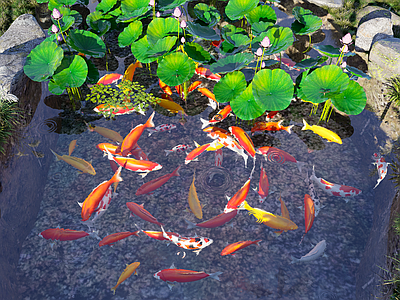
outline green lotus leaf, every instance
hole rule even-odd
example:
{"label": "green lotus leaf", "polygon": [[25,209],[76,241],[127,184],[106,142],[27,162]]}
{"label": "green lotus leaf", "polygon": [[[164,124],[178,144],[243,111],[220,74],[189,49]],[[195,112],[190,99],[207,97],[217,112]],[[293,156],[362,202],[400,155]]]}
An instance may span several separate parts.
{"label": "green lotus leaf", "polygon": [[53,79],[55,83],[64,89],[67,87],[79,87],[85,82],[88,72],[88,67],[85,61],[82,57],[78,55],[71,56],[65,56],[61,64],[57,69],[55,74],[53,75]]}
{"label": "green lotus leaf", "polygon": [[207,26],[203,26],[199,24],[193,23],[195,22],[189,22],[187,28],[190,33],[203,39],[208,40],[212,40],[212,41],[216,40],[220,40],[220,36],[218,35],[214,29]]}
{"label": "green lotus leaf", "polygon": [[188,56],[183,53],[179,52],[174,52],[164,57],[159,64],[157,70],[157,75],[162,82],[169,86],[176,86],[181,84],[190,79],[194,74],[196,68],[195,64]]}
{"label": "green lotus leaf", "polygon": [[94,84],[98,82],[99,78],[99,72],[97,68],[94,63],[90,60],[84,57],[85,60],[88,67],[88,72],[86,80],[86,82],[90,84]]}
{"label": "green lotus leaf", "polygon": [[354,67],[350,66],[346,66],[346,70],[348,71],[355,76],[363,78],[371,79],[371,76],[368,75],[362,71]]}
{"label": "green lotus leaf", "polygon": [[347,87],[350,81],[348,77],[341,69],[341,68],[335,65],[326,65],[317,69],[307,76],[302,82],[300,87],[305,96],[306,96],[307,100],[315,104],[324,102],[330,98],[329,93],[343,92]]}
{"label": "green lotus leaf", "polygon": [[101,2],[97,4],[96,9],[98,11],[103,11],[101,12],[106,13],[112,9],[113,7],[117,2],[117,0],[102,0]]}
{"label": "green lotus leaf", "polygon": [[[75,22],[75,18],[71,16],[68,15],[64,15],[60,21],[61,29],[62,32],[64,32],[70,28]],[[53,23],[59,28],[58,22],[54,20],[53,19]],[[53,34],[50,27],[48,30],[48,35]]]}
{"label": "green lotus leaf", "polygon": [[257,35],[261,34],[261,33],[266,31],[270,28],[274,26],[274,23],[269,22],[265,22],[259,21],[261,22],[254,23],[251,25],[253,34],[257,36]]}
{"label": "green lotus leaf", "polygon": [[65,6],[69,6],[72,5],[77,1],[75,0],[50,0],[48,5],[48,9],[51,11],[55,8],[57,8],[61,13],[61,14],[65,15],[65,11],[64,8],[67,8],[68,11],[70,9]]}
{"label": "green lotus leaf", "polygon": [[131,44],[131,50],[135,58],[141,62],[142,63],[150,63],[158,59],[156,58],[158,57],[151,57],[148,55],[148,51],[150,47],[148,42],[147,39],[147,35],[135,42]]}
{"label": "green lotus leaf", "polygon": [[194,8],[194,13],[197,17],[200,20],[206,24],[208,25],[206,26],[212,27],[218,23],[220,19],[220,15],[218,10],[216,8],[208,6],[207,4],[203,3],[198,3]]}
{"label": "green lotus leaf", "polygon": [[215,63],[211,65],[210,66],[210,71],[214,73],[223,73],[221,74],[232,72],[236,70],[239,70],[248,64],[253,60],[253,55],[249,53],[239,53],[234,55],[223,58],[219,60]]}
{"label": "green lotus leaf", "polygon": [[95,10],[97,11],[92,12],[87,16],[86,20],[89,26],[96,31],[99,31],[98,25],[98,21],[104,19],[104,15],[102,12]]}
{"label": "green lotus leaf", "polygon": [[240,19],[257,7],[257,6],[259,2],[258,0],[230,0],[227,5],[225,9],[225,12],[229,19],[234,20]]}
{"label": "green lotus leaf", "polygon": [[270,47],[265,49],[264,55],[271,55],[283,51],[289,47],[294,41],[293,33],[290,28],[284,27],[271,27],[268,31],[263,33],[257,37],[253,39],[252,44],[252,51],[255,53],[260,46],[260,42],[266,37],[268,37],[271,43]]}
{"label": "green lotus leaf", "polygon": [[104,34],[110,30],[111,26],[111,22],[107,20],[99,20],[97,23],[98,28],[97,35],[100,36],[104,35]]}
{"label": "green lotus leaf", "polygon": [[321,64],[325,62],[328,58],[325,56],[319,56],[315,58],[310,58],[302,60],[301,62],[297,63],[296,64],[293,68],[302,69],[309,69],[319,64]]}
{"label": "green lotus leaf", "polygon": [[244,74],[239,71],[234,71],[236,72],[229,73],[220,80],[214,87],[213,92],[215,96],[216,101],[222,103],[229,102],[237,98],[246,89],[247,85]]}
{"label": "green lotus leaf", "polygon": [[177,39],[179,39],[175,36],[171,37],[166,37],[162,39],[158,40],[156,44],[148,49],[147,53],[149,57],[157,57],[162,56],[169,52],[176,43]]}
{"label": "green lotus leaf", "polygon": [[252,120],[262,115],[266,111],[261,108],[255,100],[253,93],[252,82],[244,91],[242,94],[230,102],[231,107],[236,116],[243,120]]}
{"label": "green lotus leaf", "polygon": [[39,81],[37,82],[45,81],[51,76],[52,76],[59,65],[60,65],[64,55],[62,48],[58,47],[56,43],[49,41],[44,41],[33,49],[27,57],[24,67],[24,71],[27,76],[34,81]]}
{"label": "green lotus leaf", "polygon": [[238,28],[230,24],[228,24],[221,29],[222,38],[236,47],[242,46],[246,46],[250,43],[250,39],[247,35],[246,31],[242,28]]}
{"label": "green lotus leaf", "polygon": [[121,48],[129,45],[136,41],[138,37],[142,34],[142,28],[143,30],[142,22],[138,20],[134,20],[136,21],[130,23],[126,28],[124,28],[123,32],[120,33],[118,37],[118,44]]}
{"label": "green lotus leaf", "polygon": [[202,63],[210,61],[211,57],[208,51],[205,51],[203,47],[200,44],[192,42],[190,42],[184,44],[184,50],[188,56],[194,60],[194,61]]}
{"label": "green lotus leaf", "polygon": [[183,5],[189,0],[161,0],[157,1],[160,8],[160,9],[158,10],[163,11],[171,9],[174,9],[179,6],[182,5]]}
{"label": "green lotus leaf", "polygon": [[315,16],[304,16],[303,18],[305,22],[306,23],[301,23],[297,20],[295,21],[291,24],[291,28],[295,34],[301,35],[305,35],[310,34],[318,30],[322,25],[322,21],[319,17]]}
{"label": "green lotus leaf", "polygon": [[121,9],[123,14],[130,15],[131,18],[133,14],[137,16],[140,16],[144,14],[149,10],[152,8],[149,5],[150,0],[121,0]]}
{"label": "green lotus leaf", "polygon": [[105,55],[106,47],[103,41],[95,34],[89,31],[75,29],[75,30],[70,31],[67,41],[70,46],[77,51],[85,54],[90,55],[95,58],[100,58]]}
{"label": "green lotus leaf", "polygon": [[270,22],[274,24],[276,23],[277,19],[276,13],[275,12],[270,6],[266,5],[261,5],[259,6],[258,6],[248,13],[246,17],[250,24],[251,25],[252,25],[261,21],[264,22]]}
{"label": "green lotus leaf", "polygon": [[285,109],[289,106],[293,97],[294,88],[292,79],[288,73],[281,69],[276,69],[272,70],[268,69],[263,69],[256,73],[252,82],[253,86],[253,94],[256,102],[263,111],[267,110],[270,111],[277,111]]}
{"label": "green lotus leaf", "polygon": [[[341,53],[340,48],[336,48],[330,45],[316,45],[312,47],[317,50],[323,54],[328,56],[331,57],[339,57]],[[353,52],[349,52],[342,55],[345,57],[353,56],[356,54]]]}
{"label": "green lotus leaf", "polygon": [[225,55],[227,54],[231,55],[236,53],[239,52],[243,52],[249,46],[245,45],[244,45],[237,47],[234,45],[230,43],[225,40],[221,43],[220,50],[221,54]]}
{"label": "green lotus leaf", "polygon": [[365,107],[367,99],[364,89],[356,82],[350,79],[347,89],[339,93],[335,93],[335,95],[331,97],[332,104],[339,110],[349,115],[357,115],[361,113]]}
{"label": "green lotus leaf", "polygon": [[183,36],[182,30],[181,30],[179,25],[180,25],[178,20],[174,18],[156,18],[152,20],[148,26],[147,31],[148,42],[150,45],[154,45],[158,40],[163,38],[169,35],[177,35],[178,33],[178,28],[179,30],[180,34],[178,35]]}
{"label": "green lotus leaf", "polygon": [[[268,67],[279,63],[279,61],[278,60],[270,59],[266,59],[268,60],[263,60],[263,61],[265,65],[265,67]],[[256,61],[252,61],[249,65],[246,66],[249,68],[255,68],[257,66],[258,69],[260,66],[260,62],[258,60],[254,60]]]}
{"label": "green lotus leaf", "polygon": [[57,83],[52,79],[51,79],[48,84],[48,88],[51,93],[57,95],[61,95],[65,90],[65,88],[63,88]]}
{"label": "green lotus leaf", "polygon": [[83,20],[82,15],[77,11],[73,9],[70,12],[69,16],[73,17],[75,20],[73,25],[76,27],[80,26]]}

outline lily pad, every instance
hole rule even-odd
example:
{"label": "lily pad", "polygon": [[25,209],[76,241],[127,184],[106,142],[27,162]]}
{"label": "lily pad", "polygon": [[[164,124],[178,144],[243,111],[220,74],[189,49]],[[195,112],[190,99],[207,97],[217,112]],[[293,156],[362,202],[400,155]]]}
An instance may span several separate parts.
{"label": "lily pad", "polygon": [[158,40],[163,38],[169,35],[177,35],[178,33],[178,28],[181,33],[181,31],[179,21],[174,18],[156,18],[152,20],[148,26],[147,31],[147,36],[148,42],[150,45],[154,45]]}
{"label": "lily pad", "polygon": [[130,23],[126,28],[124,28],[123,32],[120,33],[118,37],[118,44],[121,48],[129,45],[136,41],[138,37],[142,34],[142,28],[143,30],[142,22],[138,20],[134,20],[136,21]]}
{"label": "lily pad", "polygon": [[365,107],[367,99],[364,89],[356,82],[351,80],[350,79],[347,89],[339,93],[335,93],[335,94],[331,99],[333,105],[339,110],[349,115],[356,115],[362,112]]}
{"label": "lily pad", "polygon": [[236,47],[242,46],[246,46],[250,43],[250,39],[247,35],[246,31],[242,28],[238,28],[230,24],[228,24],[221,29],[221,33],[224,40],[230,43]]}
{"label": "lily pad", "polygon": [[[67,15],[64,15],[60,21],[61,29],[62,32],[64,32],[70,28],[75,22],[75,18],[71,16]],[[48,34],[50,35],[54,33],[51,30],[51,26],[48,30]],[[53,19],[53,23],[59,28],[58,22],[54,20]]]}
{"label": "lily pad", "polygon": [[56,69],[57,73],[53,75],[53,79],[59,86],[63,88],[72,87],[79,87],[85,82],[88,72],[88,67],[85,61],[82,57],[78,55],[73,55],[75,56],[70,56],[64,57],[63,61],[57,70]]}
{"label": "lily pad", "polygon": [[[316,45],[312,47],[317,50],[323,54],[328,56],[331,57],[339,57],[341,53],[340,48],[336,48],[330,45]],[[353,52],[349,52],[342,55],[345,57],[353,56],[356,54]]]}
{"label": "lily pad", "polygon": [[294,7],[292,12],[296,20],[296,21],[292,23],[291,27],[294,33],[300,35],[304,35],[312,33],[319,29],[322,25],[322,20],[318,17],[314,15],[311,11],[303,8],[299,6],[295,6],[297,7]]}
{"label": "lily pad", "polygon": [[261,21],[264,22],[269,22],[275,24],[277,20],[277,17],[275,12],[270,6],[266,5],[260,5],[255,8],[246,15],[247,20],[249,21],[250,25],[252,25]]}
{"label": "lily pad", "polygon": [[64,54],[63,50],[55,43],[50,41],[44,41],[33,49],[27,57],[24,67],[24,71],[27,76],[34,81],[39,81],[37,82],[46,81],[51,76],[52,76],[59,65],[60,65],[63,58]]}
{"label": "lily pad", "polygon": [[220,36],[218,35],[214,29],[207,26],[203,26],[199,24],[192,22],[190,23],[188,23],[188,27],[187,28],[190,33],[203,39],[208,40],[212,40],[212,41],[216,40],[220,40]]}
{"label": "lily pad", "polygon": [[188,56],[194,60],[194,61],[202,63],[210,61],[211,57],[208,51],[205,51],[203,47],[200,44],[192,42],[190,42],[184,44],[184,49]]}
{"label": "lily pad", "polygon": [[253,34],[255,35],[259,35],[261,33],[266,31],[270,28],[274,26],[274,23],[269,22],[265,22],[259,21],[261,22],[254,23],[251,25]]}
{"label": "lily pad", "polygon": [[221,43],[220,50],[221,54],[226,55],[228,54],[231,55],[239,52],[243,52],[249,46],[245,45],[237,47],[234,45],[226,41],[224,41]]}
{"label": "lily pad", "polygon": [[103,41],[95,34],[89,31],[75,29],[75,30],[70,31],[68,38],[68,43],[71,47],[77,51],[85,54],[90,55],[95,58],[100,58],[105,55],[106,47]]}
{"label": "lily pad", "polygon": [[346,70],[348,71],[355,76],[362,78],[372,79],[370,78],[372,77],[368,75],[362,71],[354,67],[350,66],[346,66]]}
{"label": "lily pad", "polygon": [[229,19],[234,20],[240,19],[257,7],[257,6],[259,2],[258,0],[230,0],[227,5],[225,9],[225,12]]}
{"label": "lily pad", "polygon": [[183,53],[179,52],[175,52],[168,55],[163,58],[159,64],[157,70],[157,75],[162,82],[169,86],[177,86],[183,83],[191,78],[194,74],[196,68],[195,64],[188,56]]}
{"label": "lily pad", "polygon": [[305,59],[300,62],[296,64],[295,64],[293,68],[302,69],[309,69],[319,64],[321,64],[325,62],[328,58],[325,56],[317,56],[319,57]]}
{"label": "lily pad", "polygon": [[229,73],[220,80],[214,87],[213,93],[214,93],[216,101],[222,103],[229,102],[237,98],[246,89],[247,85],[244,74],[239,71],[234,71],[236,72]]}
{"label": "lily pad", "polygon": [[157,57],[162,56],[169,52],[176,43],[176,42],[178,38],[174,36],[172,37],[166,37],[162,39],[158,40],[156,44],[148,49],[147,53],[149,57]]}
{"label": "lily pad", "polygon": [[158,59],[156,58],[158,57],[150,57],[148,53],[149,48],[150,48],[149,44],[147,40],[147,35],[144,36],[144,37],[133,43],[132,42],[131,49],[132,53],[136,59],[142,63],[150,63]]}
{"label": "lily pad", "polygon": [[249,53],[239,53],[234,55],[223,58],[219,60],[215,63],[211,65],[210,66],[210,71],[214,73],[223,73],[221,74],[232,72],[236,70],[239,70],[248,64],[253,60],[253,55]]}
{"label": "lily pad", "polygon": [[160,9],[158,10],[163,11],[176,8],[177,7],[186,3],[189,0],[161,0],[157,1],[160,8]]}
{"label": "lily pad", "polygon": [[126,14],[131,16],[132,18],[132,15],[140,16],[144,14],[149,10],[151,9],[151,5],[150,7],[149,4],[150,0],[121,0],[121,9],[123,14]]}
{"label": "lily pad", "polygon": [[264,69],[258,72],[257,72],[252,82],[253,86],[253,94],[256,102],[261,109],[271,111],[277,111],[285,109],[289,106],[293,97],[294,88],[292,79],[288,73],[281,69],[276,69],[272,70],[268,69]]}
{"label": "lily pad", "polygon": [[322,67],[317,69],[307,76],[302,82],[300,87],[305,96],[306,96],[307,100],[315,104],[324,102],[330,98],[329,92],[330,93],[342,92],[347,89],[350,80],[346,74],[339,67],[335,65],[326,65]]}
{"label": "lily pad", "polygon": [[204,3],[198,3],[194,8],[194,13],[197,17],[200,20],[206,24],[208,25],[206,26],[212,27],[218,23],[220,19],[220,15],[218,10],[214,7],[211,7]]}
{"label": "lily pad", "polygon": [[242,94],[230,102],[231,107],[236,116],[243,120],[252,120],[262,115],[266,111],[261,108],[255,100],[253,93],[252,82],[244,91]]}
{"label": "lily pad", "polygon": [[88,67],[88,72],[86,80],[86,82],[90,84],[94,84],[98,82],[99,78],[99,72],[97,68],[94,63],[90,60],[84,57],[86,63]]}
{"label": "lily pad", "polygon": [[102,0],[101,2],[97,4],[96,9],[98,11],[102,11],[103,13],[107,13],[117,2],[117,0]]}
{"label": "lily pad", "polygon": [[270,41],[270,47],[265,49],[264,55],[271,55],[283,51],[293,44],[294,40],[293,33],[291,29],[287,27],[272,27],[266,32],[264,32],[252,41],[252,51],[255,53],[260,46],[260,42],[266,37],[268,37]]}

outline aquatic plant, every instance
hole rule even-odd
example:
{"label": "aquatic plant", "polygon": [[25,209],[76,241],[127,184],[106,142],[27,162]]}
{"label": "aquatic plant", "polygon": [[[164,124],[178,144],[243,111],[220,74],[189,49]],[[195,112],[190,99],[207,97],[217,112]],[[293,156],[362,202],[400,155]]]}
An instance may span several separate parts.
{"label": "aquatic plant", "polygon": [[392,103],[393,103],[398,106],[400,105],[400,76],[395,76],[391,78],[390,78],[387,83],[388,86],[387,91],[387,95],[389,98],[389,100],[381,116],[381,121],[384,119]]}

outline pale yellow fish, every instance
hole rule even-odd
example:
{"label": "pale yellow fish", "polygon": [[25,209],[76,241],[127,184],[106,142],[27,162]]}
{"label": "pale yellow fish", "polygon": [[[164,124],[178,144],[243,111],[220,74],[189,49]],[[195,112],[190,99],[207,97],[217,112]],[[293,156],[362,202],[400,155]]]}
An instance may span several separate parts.
{"label": "pale yellow fish", "polygon": [[190,208],[193,213],[198,219],[202,219],[202,208],[199,201],[197,194],[195,184],[194,186],[195,178],[195,173],[193,176],[193,181],[190,187],[188,196],[188,200]]}
{"label": "pale yellow fish", "polygon": [[70,156],[66,155],[61,156],[57,154],[52,150],[50,149],[55,156],[56,156],[58,160],[62,160],[81,171],[81,172],[86,173],[93,175],[97,174],[96,173],[92,165],[88,162],[80,158]]}
{"label": "pale yellow fish", "polygon": [[182,113],[180,114],[185,115],[184,109],[178,104],[172,101],[160,98],[157,99],[157,104],[164,108],[168,110],[172,113]]}
{"label": "pale yellow fish", "polygon": [[131,81],[133,81],[133,78],[136,68],[141,68],[143,67],[141,63],[138,61],[136,61],[135,64],[131,63],[126,70],[124,74],[124,75],[123,79]]}
{"label": "pale yellow fish", "polygon": [[329,142],[334,142],[340,144],[342,144],[342,141],[340,137],[334,132],[330,130],[323,127],[316,125],[314,125],[310,126],[303,118],[303,123],[304,125],[302,129],[303,130],[310,130],[317,134],[328,141]]}
{"label": "pale yellow fish", "polygon": [[[285,218],[290,220],[290,217],[289,212],[284,202],[281,197],[281,194],[279,199],[281,204],[281,216]],[[278,237],[283,231],[284,230],[282,230],[280,231],[275,232]]]}
{"label": "pale yellow fish", "polygon": [[132,275],[133,272],[136,276],[137,274],[137,268],[139,267],[140,263],[141,262],[135,262],[129,265],[127,264],[125,269],[120,276],[117,283],[111,290],[115,295],[115,291],[118,286],[124,281]]}
{"label": "pale yellow fish", "polygon": [[76,146],[76,144],[77,140],[72,140],[69,145],[69,153],[68,155],[70,156],[75,148]]}
{"label": "pale yellow fish", "polygon": [[113,130],[106,128],[98,126],[93,126],[89,124],[88,125],[88,130],[92,132],[94,131],[107,138],[116,142],[121,143],[122,143],[123,139],[123,137],[117,132]]}

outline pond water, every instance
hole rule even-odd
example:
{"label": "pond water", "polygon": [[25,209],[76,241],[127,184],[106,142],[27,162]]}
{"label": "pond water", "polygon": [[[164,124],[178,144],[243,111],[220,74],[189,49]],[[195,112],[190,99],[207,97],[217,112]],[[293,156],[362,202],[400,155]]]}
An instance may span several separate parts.
{"label": "pond water", "polygon": [[[267,161],[260,155],[256,155],[255,168],[247,201],[250,205],[281,216],[280,195],[287,206],[292,221],[298,225],[298,229],[277,236],[274,229],[257,223],[255,218],[242,211],[227,224],[216,228],[200,228],[188,229],[185,219],[195,223],[210,219],[222,212],[227,202],[225,195],[232,197],[248,179],[254,165],[250,158],[246,168],[242,157],[227,149],[223,149],[223,161],[220,167],[215,167],[215,152],[202,153],[197,160],[185,165],[185,153],[173,153],[166,156],[164,150],[169,150],[180,144],[204,144],[212,141],[201,129],[201,118],[208,119],[216,113],[212,108],[200,105],[207,100],[196,91],[200,114],[185,117],[184,126],[179,115],[167,116],[157,111],[154,118],[155,125],[174,124],[177,128],[169,132],[143,133],[138,143],[150,160],[162,164],[162,169],[150,173],[144,178],[128,170],[122,170],[120,183],[108,209],[96,222],[96,229],[101,238],[116,232],[142,230],[159,231],[161,227],[130,215],[126,202],[141,204],[169,230],[186,237],[200,236],[213,239],[213,243],[198,254],[151,238],[142,233],[117,242],[112,246],[99,247],[99,241],[93,235],[74,241],[59,241],[53,244],[37,235],[42,231],[59,226],[66,229],[89,230],[81,221],[81,209],[77,202],[83,202],[92,190],[113,175],[109,161],[95,145],[109,141],[97,133],[86,131],[80,113],[61,115],[71,122],[58,121],[57,132],[38,132],[38,139],[59,135],[53,150],[60,155],[68,154],[68,146],[72,140],[77,140],[77,145],[72,155],[92,162],[96,175],[78,174],[77,170],[65,162],[53,158],[46,179],[41,183],[44,188],[37,220],[23,244],[18,265],[17,279],[23,299],[203,299],[355,299],[356,274],[371,230],[377,174],[373,174],[372,155],[384,144],[384,140],[375,141],[377,134],[371,134],[371,129],[380,122],[368,111],[350,118],[334,114],[329,122],[322,124],[342,136],[343,144],[329,143],[310,131],[302,131],[302,119],[306,118],[310,124],[316,124],[319,116],[309,116],[311,105],[295,102],[285,111],[277,115],[273,121],[284,120],[284,125],[295,124],[291,134],[285,131],[269,132],[252,136],[256,147],[273,146],[289,153],[302,163],[301,172],[295,163]],[[331,182],[355,187],[363,191],[355,197],[343,198],[329,195],[315,185],[322,207],[311,229],[300,243],[305,230],[304,195],[310,193],[305,174],[310,175],[314,166],[317,176]],[[153,273],[169,268],[173,263],[177,268],[211,273],[221,272],[220,281],[210,278],[188,283],[178,283],[170,290],[165,282],[153,278]],[[124,138],[136,125],[145,123],[153,110],[149,109],[145,116],[135,114],[119,116],[114,120],[96,119],[96,114],[92,114],[92,124],[118,131]],[[144,183],[174,171],[180,165],[180,177],[173,177],[150,195],[135,195],[137,189]],[[198,220],[189,210],[188,195],[194,172],[196,176],[195,184],[203,212],[203,220]],[[322,240],[326,241],[325,255],[310,262],[291,264],[291,256],[299,258],[311,251],[316,244]],[[260,203],[254,188],[258,188],[261,163],[269,178],[270,192],[265,202]],[[220,256],[221,252],[228,244],[246,240],[262,240],[259,246],[253,245],[238,251],[236,255]],[[115,296],[111,291],[125,267],[134,262],[140,262],[137,276],[132,275],[116,289]],[[217,125],[226,129],[230,126],[239,126],[248,131],[252,125],[229,117]],[[371,142],[368,147],[357,145],[359,136],[365,134]],[[154,77],[141,77],[148,87],[158,82]],[[61,112],[47,108],[48,118]],[[380,197],[391,197],[391,192],[381,191]],[[125,67],[121,65],[117,68],[121,73]],[[139,74],[145,74],[146,70],[138,70]],[[153,94],[159,87],[153,85]]]}

